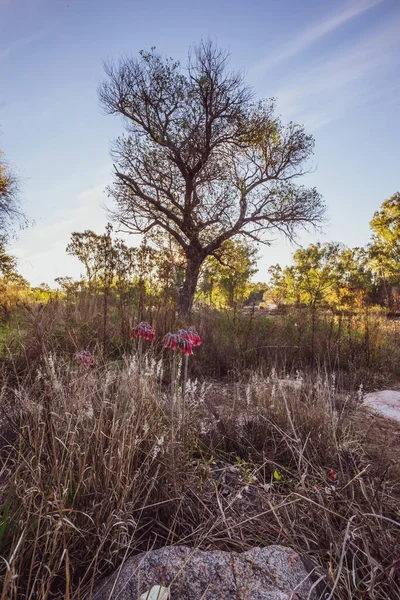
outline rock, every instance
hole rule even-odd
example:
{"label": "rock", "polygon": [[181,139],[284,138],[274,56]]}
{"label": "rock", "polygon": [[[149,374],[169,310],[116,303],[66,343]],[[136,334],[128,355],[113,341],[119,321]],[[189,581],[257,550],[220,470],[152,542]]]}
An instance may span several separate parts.
{"label": "rock", "polygon": [[383,391],[368,393],[363,400],[364,404],[375,410],[385,417],[394,419],[400,422],[400,391],[388,390],[383,390]]}
{"label": "rock", "polygon": [[216,551],[204,551],[183,546],[170,547],[146,552],[130,558],[111,576],[99,584],[95,589],[93,600],[137,600],[154,585],[163,586],[170,589],[170,600],[317,600],[312,581],[304,566],[299,554],[289,548],[281,546],[271,546],[263,548],[254,548],[244,553]]}

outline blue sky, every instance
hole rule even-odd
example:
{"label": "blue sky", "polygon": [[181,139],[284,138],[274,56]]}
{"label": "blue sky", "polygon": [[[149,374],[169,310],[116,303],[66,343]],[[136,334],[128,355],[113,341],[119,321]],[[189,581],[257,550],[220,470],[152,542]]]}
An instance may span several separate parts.
{"label": "blue sky", "polygon": [[[189,46],[206,36],[216,40],[219,45],[230,50],[232,67],[244,70],[258,97],[277,97],[277,107],[284,120],[292,119],[305,125],[317,140],[311,172],[303,183],[317,186],[328,206],[328,221],[322,234],[301,235],[298,242],[304,245],[317,240],[339,240],[351,246],[364,245],[369,240],[369,220],[382,201],[400,189],[399,112],[400,74],[400,0],[203,0],[197,3],[173,0],[0,0],[0,146],[22,179],[22,196],[27,214],[36,224],[19,234],[12,246],[22,274],[34,285],[44,281],[52,285],[56,276],[79,276],[81,268],[77,260],[64,254],[71,232],[89,228],[101,232],[107,220],[103,207],[109,202],[103,190],[112,179],[112,166],[109,151],[112,140],[123,130],[121,120],[102,114],[97,97],[97,86],[103,78],[102,61],[156,46],[159,52],[185,60]],[[269,264],[288,264],[294,248],[279,238],[273,246],[263,249],[257,279],[265,281]],[[131,237],[132,246],[138,239]]]}

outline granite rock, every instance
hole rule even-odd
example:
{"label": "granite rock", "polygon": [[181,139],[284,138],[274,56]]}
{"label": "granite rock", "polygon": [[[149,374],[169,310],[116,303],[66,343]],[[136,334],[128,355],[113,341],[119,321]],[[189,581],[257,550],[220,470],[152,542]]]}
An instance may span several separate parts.
{"label": "granite rock", "polygon": [[137,600],[142,594],[156,585],[164,586],[170,589],[170,600],[318,600],[311,579],[298,553],[284,546],[272,546],[261,548],[257,547],[242,553],[218,551],[204,551],[183,546],[172,546],[139,554],[126,560],[114,574],[98,584],[92,596],[93,600]]}
{"label": "granite rock", "polygon": [[368,393],[364,398],[364,405],[365,405],[375,410],[383,416],[400,422],[400,391],[396,390],[383,390],[381,391]]}

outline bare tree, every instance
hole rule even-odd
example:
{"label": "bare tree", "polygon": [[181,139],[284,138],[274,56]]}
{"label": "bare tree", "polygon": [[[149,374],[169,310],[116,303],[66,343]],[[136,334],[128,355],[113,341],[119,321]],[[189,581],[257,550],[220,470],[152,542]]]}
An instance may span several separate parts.
{"label": "bare tree", "polygon": [[187,260],[185,281],[180,296],[180,308],[186,312],[191,309],[201,266],[207,256],[215,255],[226,240],[240,235],[269,244],[271,232],[279,231],[292,239],[298,226],[316,225],[323,218],[324,206],[318,191],[294,185],[294,180],[304,173],[304,164],[313,152],[314,140],[302,127],[291,122],[285,127],[274,113],[274,100],[253,101],[252,91],[245,85],[242,75],[227,71],[227,55],[210,42],[202,42],[188,57],[187,67],[183,69],[179,62],[159,56],[153,48],[150,52],[141,52],[138,59],[125,58],[116,65],[106,65],[107,80],[99,87],[101,104],[108,113],[123,115],[127,134],[117,139],[113,149],[116,177],[110,192],[116,202],[114,218],[134,233],[146,233],[156,228],[166,231],[182,248]]}

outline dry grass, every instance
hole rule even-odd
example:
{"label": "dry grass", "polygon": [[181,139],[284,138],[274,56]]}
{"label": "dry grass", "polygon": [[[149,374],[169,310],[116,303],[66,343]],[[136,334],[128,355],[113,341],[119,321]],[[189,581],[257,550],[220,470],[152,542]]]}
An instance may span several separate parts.
{"label": "dry grass", "polygon": [[[388,320],[383,313],[335,315],[322,309],[316,315],[314,337],[311,314],[307,309],[292,310],[284,314],[272,316],[262,311],[247,311],[217,310],[205,308],[197,309],[188,321],[177,315],[174,307],[147,299],[143,307],[133,304],[128,314],[120,309],[117,297],[111,296],[108,316],[106,354],[111,359],[121,358],[131,347],[130,326],[146,319],[156,330],[160,352],[162,337],[168,332],[192,325],[192,319],[203,336],[204,344],[196,352],[196,361],[192,362],[191,374],[200,378],[243,378],[262,368],[267,375],[274,367],[280,374],[320,370],[329,375],[335,373],[342,389],[356,391],[361,383],[370,390],[400,381],[400,322]],[[43,305],[33,304],[14,310],[9,325],[0,337],[0,361],[12,353],[17,373],[25,376],[28,371],[35,373],[35,362],[39,359],[44,347],[59,355],[72,355],[81,349],[96,350],[103,347],[103,298],[85,292],[72,299],[56,300]]]}
{"label": "dry grass", "polygon": [[[0,562],[1,599],[85,598],[95,581],[115,569],[127,555],[153,547],[182,543],[197,547],[244,550],[256,545],[283,543],[300,551],[320,582],[321,597],[383,600],[400,597],[400,430],[386,421],[369,418],[355,401],[337,393],[334,380],[312,379],[291,384],[281,380],[273,373],[268,379],[253,373],[248,383],[223,384],[190,383],[184,409],[179,397],[172,416],[163,363],[149,355],[140,375],[135,357],[104,363],[89,371],[79,369],[66,357],[54,357],[43,351],[34,368],[21,376],[11,369],[5,375],[1,394],[0,489],[2,512],[0,523]],[[328,472],[332,467],[337,474],[337,482],[329,481]]]}

